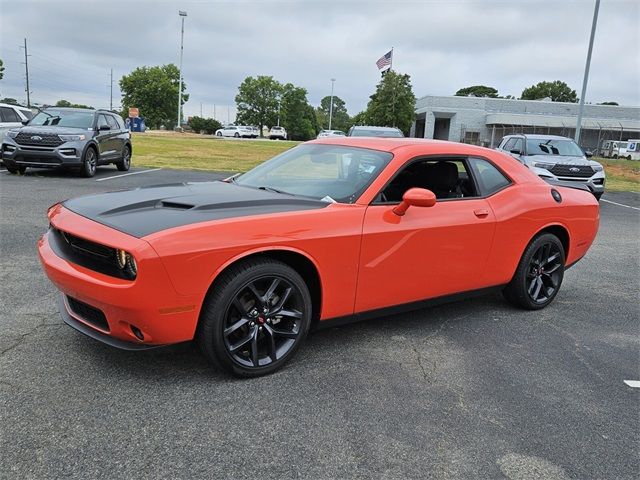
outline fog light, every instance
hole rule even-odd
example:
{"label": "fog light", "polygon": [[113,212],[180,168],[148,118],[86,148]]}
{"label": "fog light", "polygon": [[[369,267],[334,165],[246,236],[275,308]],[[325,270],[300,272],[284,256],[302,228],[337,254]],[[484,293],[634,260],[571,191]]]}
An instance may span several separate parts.
{"label": "fog light", "polygon": [[142,332],[136,327],[132,325],[130,325],[131,330],[136,337],[137,338],[141,341],[145,340],[144,339],[144,336]]}

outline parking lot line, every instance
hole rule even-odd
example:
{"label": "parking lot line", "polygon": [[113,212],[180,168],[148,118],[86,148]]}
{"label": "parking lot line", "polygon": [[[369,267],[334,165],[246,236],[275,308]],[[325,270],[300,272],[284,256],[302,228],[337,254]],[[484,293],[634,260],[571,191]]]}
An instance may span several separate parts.
{"label": "parking lot line", "polygon": [[605,199],[600,199],[601,202],[604,202],[612,204],[619,206],[637,210],[640,210],[640,208],[638,207],[631,206],[615,202]]}
{"label": "parking lot line", "polygon": [[154,172],[155,171],[161,170],[161,168],[155,168],[157,169],[152,169],[129,173],[118,175],[97,179],[94,181],[101,182],[99,181],[104,181],[112,179],[115,179],[131,175]]}
{"label": "parking lot line", "polygon": [[640,381],[628,380],[624,380],[624,383],[633,388],[640,388]]}

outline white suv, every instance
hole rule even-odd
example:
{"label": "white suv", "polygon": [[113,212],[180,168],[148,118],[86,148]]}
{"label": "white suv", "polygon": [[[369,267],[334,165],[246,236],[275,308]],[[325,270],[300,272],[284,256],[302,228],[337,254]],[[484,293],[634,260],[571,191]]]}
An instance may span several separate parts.
{"label": "white suv", "polygon": [[275,126],[270,129],[269,136],[270,139],[282,140],[286,140],[287,138],[287,133],[285,129],[283,127],[279,126]]}
{"label": "white suv", "polygon": [[569,186],[580,184],[587,187],[595,197],[599,200],[604,192],[605,182],[605,174],[602,164],[588,159],[592,154],[586,155],[578,145],[570,138],[559,136],[547,135],[517,134],[504,137],[497,149],[509,154],[525,165],[544,180]]}
{"label": "white suv", "polygon": [[0,143],[1,143],[6,133],[9,129],[24,126],[22,125],[33,117],[33,113],[30,109],[16,105],[0,103]]}

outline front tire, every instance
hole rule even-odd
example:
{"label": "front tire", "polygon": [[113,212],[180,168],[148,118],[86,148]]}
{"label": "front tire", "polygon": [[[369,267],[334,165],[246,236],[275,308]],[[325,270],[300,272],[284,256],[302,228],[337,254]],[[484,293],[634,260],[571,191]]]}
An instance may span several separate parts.
{"label": "front tire", "polygon": [[83,177],[90,178],[94,176],[96,171],[97,165],[97,152],[93,147],[89,147],[85,152],[81,169],[81,174]]}
{"label": "front tire", "polygon": [[544,308],[552,302],[560,288],[563,278],[565,266],[565,254],[563,245],[555,235],[547,233],[535,237],[526,248],[519,263],[515,274],[512,280],[503,291],[504,297],[515,306],[530,310],[536,310]]}
{"label": "front tire", "polygon": [[118,171],[127,171],[130,169],[131,157],[131,150],[129,146],[125,146],[123,151],[123,155],[121,160],[118,162],[116,162],[116,166]]}
{"label": "front tire", "polygon": [[239,138],[239,134],[237,133],[235,133],[234,136],[235,138]]}
{"label": "front tire", "polygon": [[312,305],[310,293],[302,277],[288,265],[272,259],[253,259],[231,267],[216,282],[215,288],[208,294],[203,307],[196,339],[205,356],[220,369],[240,377],[255,377],[271,373],[280,368],[292,357],[303,342],[311,325]]}
{"label": "front tire", "polygon": [[8,172],[12,174],[18,174],[23,175],[26,171],[27,166],[13,166],[5,165]]}

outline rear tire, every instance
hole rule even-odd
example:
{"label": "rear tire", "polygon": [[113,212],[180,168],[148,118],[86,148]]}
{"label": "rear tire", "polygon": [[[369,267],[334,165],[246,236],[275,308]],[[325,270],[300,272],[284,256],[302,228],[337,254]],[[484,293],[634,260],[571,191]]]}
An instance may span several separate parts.
{"label": "rear tire", "polygon": [[205,356],[218,368],[239,377],[255,377],[271,373],[280,368],[293,356],[305,339],[311,323],[312,305],[311,296],[303,279],[295,270],[281,262],[269,259],[252,259],[231,267],[216,280],[216,286],[208,293],[203,306],[196,339]]}
{"label": "rear tire", "polygon": [[82,166],[80,172],[83,177],[90,178],[94,176],[96,172],[97,164],[97,152],[93,147],[89,147],[85,152]]}
{"label": "rear tire", "polygon": [[239,138],[239,134],[237,133],[235,133],[234,136],[235,138]]}
{"label": "rear tire", "polygon": [[519,263],[513,278],[503,291],[504,298],[515,306],[530,310],[536,310],[544,308],[552,302],[559,290],[563,279],[565,264],[565,254],[563,245],[554,234],[545,233],[534,238],[526,248]]}
{"label": "rear tire", "polygon": [[127,171],[130,169],[131,157],[131,150],[129,146],[125,146],[123,152],[122,160],[121,160],[115,164],[119,172],[120,171]]}

